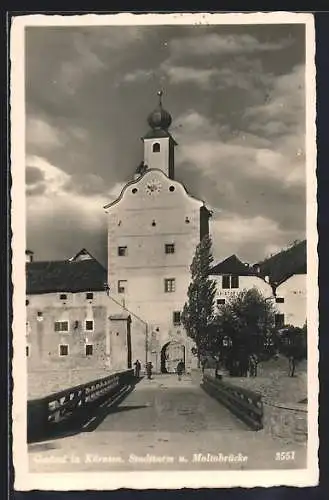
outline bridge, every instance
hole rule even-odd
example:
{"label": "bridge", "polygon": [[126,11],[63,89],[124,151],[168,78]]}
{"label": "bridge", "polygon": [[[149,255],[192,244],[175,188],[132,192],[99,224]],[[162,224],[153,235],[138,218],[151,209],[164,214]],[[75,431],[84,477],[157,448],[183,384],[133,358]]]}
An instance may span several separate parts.
{"label": "bridge", "polygon": [[[75,406],[82,393],[80,388],[76,389],[69,395],[58,396],[58,402],[49,413],[54,417],[49,434],[29,439],[29,467],[31,472],[57,472],[153,470],[235,470],[287,468],[287,462],[277,461],[277,452],[292,451],[291,444],[278,441],[265,433],[265,429],[253,430],[249,422],[227,404],[221,403],[200,385],[201,377],[197,372],[195,375],[185,375],[180,382],[176,375],[155,375],[150,381],[146,377],[121,384],[120,389],[107,391],[105,386],[89,386],[88,394],[104,395],[95,399],[95,403],[86,411],[80,412],[78,417],[64,419],[56,423],[56,418],[63,408],[72,408],[72,401]],[[295,456],[290,468],[301,468],[305,466],[306,448],[300,445],[293,445]],[[241,403],[250,416],[250,404],[255,408],[256,401],[251,401],[248,393],[248,402],[245,398]],[[49,398],[48,409],[52,406]],[[86,392],[82,398],[86,402]],[[236,393],[231,398],[237,398]]]}

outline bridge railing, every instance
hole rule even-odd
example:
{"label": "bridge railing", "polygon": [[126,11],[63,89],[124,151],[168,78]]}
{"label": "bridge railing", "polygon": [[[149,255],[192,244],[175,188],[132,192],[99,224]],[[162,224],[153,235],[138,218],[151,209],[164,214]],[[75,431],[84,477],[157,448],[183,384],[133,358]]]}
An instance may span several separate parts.
{"label": "bridge railing", "polygon": [[75,416],[79,411],[90,408],[94,404],[100,403],[103,399],[115,397],[124,389],[134,381],[134,374],[133,370],[126,370],[126,371],[115,373],[103,378],[91,381],[50,395],[45,397],[28,401],[27,406],[27,430],[28,440],[44,434],[48,432],[51,426]]}
{"label": "bridge railing", "polygon": [[250,390],[243,388],[234,385],[212,377],[208,375],[204,375],[201,385],[204,390],[210,395],[216,399],[225,406],[252,429],[255,430],[259,430],[263,428],[263,422],[264,412],[262,398],[261,394],[256,393]]}

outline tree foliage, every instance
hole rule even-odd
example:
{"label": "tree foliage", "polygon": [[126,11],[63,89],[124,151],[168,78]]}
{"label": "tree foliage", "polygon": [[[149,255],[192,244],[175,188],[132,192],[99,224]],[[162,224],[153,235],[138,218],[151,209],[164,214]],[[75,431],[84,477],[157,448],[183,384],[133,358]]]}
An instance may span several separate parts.
{"label": "tree foliage", "polygon": [[300,361],[307,358],[307,325],[306,323],[302,328],[291,325],[288,325],[279,332],[278,333],[278,341],[279,351],[284,355],[288,357],[293,357],[296,361]]}
{"label": "tree foliage", "polygon": [[212,244],[210,236],[206,234],[197,246],[193,260],[190,267],[191,275],[191,281],[188,290],[188,299],[184,306],[182,314],[182,322],[189,337],[194,340],[199,359],[202,353],[207,349],[207,330],[214,318],[214,300],[216,292],[216,285],[214,281],[209,278],[210,269],[213,262],[213,258],[211,250]]}

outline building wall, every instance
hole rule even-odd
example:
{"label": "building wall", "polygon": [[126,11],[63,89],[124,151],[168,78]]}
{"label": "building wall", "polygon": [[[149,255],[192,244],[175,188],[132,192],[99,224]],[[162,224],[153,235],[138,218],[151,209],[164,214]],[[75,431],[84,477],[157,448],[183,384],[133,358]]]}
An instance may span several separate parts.
{"label": "building wall", "polygon": [[307,312],[306,294],[307,284],[307,274],[302,274],[298,275],[294,275],[276,288],[276,296],[284,299],[284,303],[276,303],[279,313],[284,314],[284,323],[296,326],[301,327],[305,324]]}
{"label": "building wall", "polygon": [[[130,314],[107,296],[105,292],[94,292],[93,300],[86,300],[86,292],[81,293],[67,293],[67,300],[60,300],[60,294],[52,293],[33,295],[27,296],[27,321],[26,342],[29,347],[28,367],[29,371],[42,368],[56,369],[71,368],[87,368],[92,367],[112,370],[127,369],[127,318]],[[132,349],[132,357],[145,358],[145,349],[146,329],[145,324],[137,318],[133,318],[131,325]],[[54,326],[55,321],[68,321],[69,327],[68,332],[56,332]],[[69,352],[67,356],[59,356],[59,344],[67,344]],[[94,331],[87,331],[85,327],[85,320],[93,320]],[[86,356],[85,344],[93,344],[93,352],[92,356]],[[114,315],[122,315],[121,319],[108,319]],[[42,313],[41,322],[38,314]]]}
{"label": "building wall", "polygon": [[[119,201],[108,209],[108,280],[111,292],[119,301],[149,324],[150,332],[157,337],[156,355],[158,360],[163,345],[174,337],[180,342],[188,342],[185,332],[182,327],[173,325],[173,311],[181,311],[186,300],[188,286],[190,282],[190,267],[196,247],[200,240],[200,210],[202,203],[188,195],[181,184],[169,179],[161,171],[148,171],[138,182],[128,185]],[[175,278],[175,292],[165,292],[165,279]],[[147,194],[147,185],[154,182],[158,184],[160,191],[152,194]],[[127,280],[125,293],[118,293],[118,280]],[[165,254],[165,244],[175,244],[175,253]],[[118,247],[127,247],[127,256],[118,256]],[[160,366],[159,361],[155,361],[158,370]],[[169,190],[172,185],[174,190]],[[134,188],[138,191],[133,193]]]}
{"label": "building wall", "polygon": [[216,282],[216,294],[215,301],[218,299],[224,299],[228,300],[244,290],[248,290],[254,287],[258,289],[261,294],[265,297],[270,297],[273,295],[271,286],[261,278],[256,276],[239,276],[239,288],[235,288],[225,289],[222,288],[222,275],[214,275],[209,277]]}

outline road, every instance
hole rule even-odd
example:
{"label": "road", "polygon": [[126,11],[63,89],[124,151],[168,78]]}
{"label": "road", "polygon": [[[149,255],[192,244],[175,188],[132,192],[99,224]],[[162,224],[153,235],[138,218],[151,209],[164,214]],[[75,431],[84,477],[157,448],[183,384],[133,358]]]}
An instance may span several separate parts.
{"label": "road", "polygon": [[[224,407],[200,388],[199,383],[186,376],[180,383],[174,375],[157,376],[152,380],[142,379],[120,404],[109,407],[106,403],[77,430],[48,441],[29,445],[29,464],[31,472],[131,470],[165,470],[215,469],[234,470],[274,468],[287,468],[287,464],[275,462],[275,452],[290,449],[265,436],[263,431],[255,432],[250,430]],[[304,463],[305,456],[304,447],[296,451],[296,459],[290,467],[295,468]]]}

